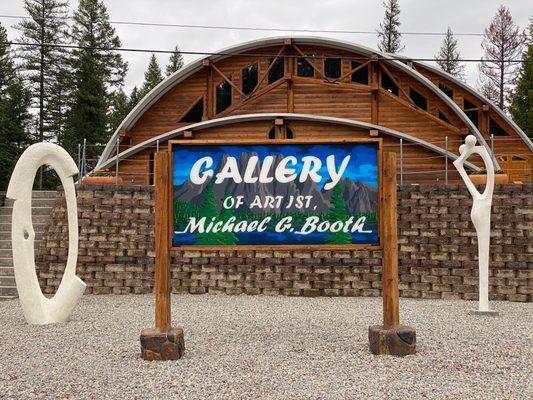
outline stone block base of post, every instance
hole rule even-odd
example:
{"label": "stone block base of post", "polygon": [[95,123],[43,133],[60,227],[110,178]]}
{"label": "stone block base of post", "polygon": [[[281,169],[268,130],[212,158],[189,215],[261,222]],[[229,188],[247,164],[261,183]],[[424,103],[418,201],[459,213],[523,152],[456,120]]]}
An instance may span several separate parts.
{"label": "stone block base of post", "polygon": [[183,355],[185,350],[184,335],[182,328],[171,327],[167,332],[159,332],[155,329],[146,329],[142,330],[140,338],[141,346],[141,357],[145,360],[150,361],[159,360],[163,361],[180,359]]}
{"label": "stone block base of post", "polygon": [[386,329],[381,325],[369,326],[369,338],[370,350],[373,354],[380,355],[385,355],[402,356],[411,355],[416,353],[416,333],[415,329],[407,326],[399,326],[393,329]]}

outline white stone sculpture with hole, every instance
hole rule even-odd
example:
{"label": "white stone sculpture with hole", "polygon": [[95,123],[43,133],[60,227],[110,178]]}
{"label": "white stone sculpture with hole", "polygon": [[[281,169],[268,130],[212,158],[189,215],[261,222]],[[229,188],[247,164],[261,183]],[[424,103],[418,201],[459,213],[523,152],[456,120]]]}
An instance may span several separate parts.
{"label": "white stone sculpture with hole", "polygon": [[[477,234],[479,267],[479,305],[478,310],[472,311],[476,314],[487,315],[497,315],[497,311],[493,311],[489,309],[488,286],[490,238],[490,228],[491,208],[494,185],[494,167],[490,156],[485,146],[476,146],[476,138],[472,135],[468,135],[464,144],[459,147],[460,155],[453,163],[460,174],[468,189],[473,199],[473,205],[471,211],[471,218]],[[484,162],[487,175],[487,179],[484,191],[480,193],[470,179],[464,168],[464,163],[472,154],[476,154],[480,155]]]}
{"label": "white stone sculpture with hole", "polygon": [[[76,266],[78,254],[78,222],[76,197],[73,176],[79,172],[75,163],[68,153],[59,146],[49,143],[37,143],[29,147],[22,155],[16,165],[10,180],[7,192],[7,197],[14,200],[12,219],[12,242],[14,271],[17,289],[20,301],[26,321],[31,324],[45,324],[63,322],[67,320],[85,290],[86,285],[76,274]],[[32,189],[37,171],[43,165],[49,165],[55,170],[61,181],[64,191],[67,206],[68,224],[68,235],[69,241],[67,262],[62,279],[56,293],[52,298],[48,298],[43,295],[39,285],[35,267],[34,242],[35,233],[33,229],[31,213]]]}

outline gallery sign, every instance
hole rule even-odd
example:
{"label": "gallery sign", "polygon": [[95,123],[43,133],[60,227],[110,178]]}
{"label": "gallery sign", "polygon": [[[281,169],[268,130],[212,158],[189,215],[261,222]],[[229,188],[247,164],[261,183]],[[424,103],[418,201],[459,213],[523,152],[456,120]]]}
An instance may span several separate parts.
{"label": "gallery sign", "polygon": [[299,142],[291,140],[262,142],[176,141],[171,143],[172,157],[172,247],[209,246],[223,247],[320,246],[378,246],[380,242],[378,224],[380,196],[380,140],[365,139],[334,142]]}
{"label": "gallery sign", "polygon": [[382,253],[383,324],[370,326],[368,333],[370,349],[374,354],[408,355],[416,352],[416,331],[400,324],[398,298],[397,204],[396,156],[393,151],[382,155],[380,139],[317,141],[272,140],[266,142],[236,141],[171,141],[169,151],[157,152],[154,157],[155,209],[155,327],[141,331],[141,354],[145,360],[181,358],[184,351],[184,330],[171,326],[171,250],[207,249],[208,263],[215,262],[208,253],[225,258],[216,252],[231,249],[347,249],[354,248],[380,249]]}

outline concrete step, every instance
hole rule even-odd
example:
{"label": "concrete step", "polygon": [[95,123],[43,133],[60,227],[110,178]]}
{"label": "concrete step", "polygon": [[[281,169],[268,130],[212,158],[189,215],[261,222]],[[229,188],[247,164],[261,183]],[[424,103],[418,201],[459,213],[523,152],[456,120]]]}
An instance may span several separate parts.
{"label": "concrete step", "polygon": [[15,286],[0,286],[0,298],[5,299],[14,298],[18,296],[17,290]]}
{"label": "concrete step", "polygon": [[[32,222],[35,227],[35,224],[44,224],[48,223],[49,215],[32,215]],[[5,224],[11,224],[11,215],[0,215],[0,225]],[[7,230],[11,230],[10,226],[9,229],[5,229]]]}
{"label": "concrete step", "polygon": [[[7,231],[7,232],[0,231],[0,242],[6,240],[11,241],[11,231]],[[44,233],[44,226],[38,230],[34,230],[35,234],[35,238],[36,240],[40,240],[42,237]]]}
{"label": "concrete step", "polygon": [[[51,207],[55,206],[56,198],[32,198],[32,204],[31,202],[32,207]],[[3,206],[7,207],[11,207],[13,206],[14,200],[10,199],[5,199],[4,204]]]}
{"label": "concrete step", "polygon": [[[12,249],[11,243],[12,245],[11,239],[8,240],[0,240],[0,250],[5,249]],[[41,237],[37,237],[36,235],[36,239],[34,241],[34,248],[36,249],[40,246],[42,239]]]}
{"label": "concrete step", "polygon": [[13,276],[0,276],[0,287],[14,287],[16,286],[15,277]]}
{"label": "concrete step", "polygon": [[12,251],[9,247],[9,249],[0,249],[0,258],[12,258]]}
{"label": "concrete step", "polygon": [[0,257],[0,267],[4,267],[9,266],[7,267],[12,267],[13,264],[12,259],[12,254],[8,257]]}
{"label": "concrete step", "polygon": [[[47,217],[51,212],[53,208],[54,207],[32,207],[32,216],[46,215]],[[11,217],[13,210],[11,206],[0,207],[0,215],[3,215]]]}
{"label": "concrete step", "polygon": [[[32,199],[52,198],[54,198],[58,197],[58,192],[56,191],[42,190],[44,191],[35,190],[33,191],[32,192]],[[0,195],[5,196],[6,192],[1,192]]]}
{"label": "concrete step", "polygon": [[14,276],[14,270],[12,266],[0,266],[0,277],[11,276],[15,277]]}
{"label": "concrete step", "polygon": [[[1,236],[2,235],[7,233],[9,239],[11,236],[11,223],[1,222],[0,221],[0,239],[5,239],[5,238]],[[38,231],[39,233],[44,232],[47,224],[45,223],[38,223],[36,222],[36,218],[32,218],[33,222],[33,228],[37,235]]]}
{"label": "concrete step", "polygon": [[42,190],[44,191],[35,191],[35,189],[32,193],[32,199],[39,198],[55,198],[58,196],[58,192],[56,191],[48,191]]}

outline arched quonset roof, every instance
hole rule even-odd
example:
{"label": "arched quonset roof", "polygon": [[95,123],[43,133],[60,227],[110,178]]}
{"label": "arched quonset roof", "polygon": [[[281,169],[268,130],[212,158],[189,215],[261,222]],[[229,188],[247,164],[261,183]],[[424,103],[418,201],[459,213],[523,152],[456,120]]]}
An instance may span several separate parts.
{"label": "arched quonset roof", "polygon": [[414,62],[412,63],[426,69],[452,82],[460,87],[479,100],[486,104],[503,119],[511,125],[511,126],[523,140],[529,148],[529,149],[533,151],[533,143],[520,127],[515,123],[513,119],[508,117],[501,109],[480,93],[466,83],[458,79],[437,67],[421,62]]}
{"label": "arched quonset roof", "polygon": [[[203,60],[208,58],[211,62],[216,62],[236,54],[263,47],[276,46],[281,46],[288,37],[274,37],[247,42],[221,50],[217,54],[198,59],[190,63],[167,78],[149,92],[134,108],[121,123],[106,146],[96,167],[101,169],[110,157],[114,148],[116,139],[120,131],[131,129],[137,120],[160,98],[174,86],[203,68]],[[373,49],[348,42],[326,38],[307,36],[300,37],[290,37],[294,44],[321,46],[358,53],[370,57],[375,54],[381,57],[381,60],[414,78],[431,91],[453,110],[458,117],[468,128],[470,132],[476,136],[479,142],[489,149],[488,145],[478,130],[457,104],[446,95],[426,77],[400,60],[394,59],[398,57],[387,53],[382,53]],[[497,110],[512,126],[517,127],[499,110]],[[499,167],[494,155],[491,155],[495,166]],[[469,90],[477,97],[482,99],[480,95],[475,93],[471,88]],[[459,84],[454,78],[445,76]],[[523,131],[521,136],[525,137]],[[429,68],[424,63],[424,67]]]}
{"label": "arched quonset roof", "polygon": [[[131,147],[119,154],[119,160],[128,157],[137,153],[148,147],[153,146],[158,141],[164,141],[181,136],[186,131],[198,131],[204,129],[241,122],[250,121],[272,120],[279,117],[289,120],[294,120],[318,122],[329,123],[347,126],[369,130],[374,129],[384,134],[414,143],[443,156],[446,156],[446,150],[440,147],[411,135],[382,126],[345,118],[330,117],[318,115],[285,113],[262,113],[258,114],[251,114],[231,116],[209,120],[185,126],[154,137],[148,140]],[[116,160],[116,155],[102,162],[99,168],[107,168],[115,164]],[[467,167],[475,171],[480,171],[473,163],[466,162]],[[448,151],[448,156],[452,161],[457,159],[457,155]]]}

